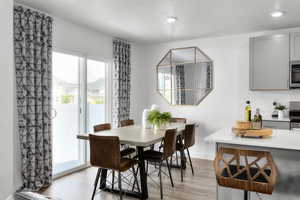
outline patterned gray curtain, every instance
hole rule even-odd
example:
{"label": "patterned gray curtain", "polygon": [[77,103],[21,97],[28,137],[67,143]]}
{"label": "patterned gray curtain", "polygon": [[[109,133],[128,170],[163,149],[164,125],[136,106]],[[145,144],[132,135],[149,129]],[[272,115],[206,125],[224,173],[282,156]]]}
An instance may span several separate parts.
{"label": "patterned gray curtain", "polygon": [[131,71],[130,60],[130,44],[126,42],[121,40],[115,39],[113,42],[113,100],[112,121],[114,126],[119,127],[122,120],[129,119],[130,115],[130,87],[131,89],[130,80]]}
{"label": "patterned gray curtain", "polygon": [[52,180],[52,155],[51,132],[51,87],[52,49],[52,18],[33,10],[19,6],[14,6],[14,47],[15,59],[16,81],[17,111],[18,123],[18,130],[20,142],[22,165],[23,189],[36,191],[49,185]]}
{"label": "patterned gray curtain", "polygon": [[185,78],[184,65],[178,65],[175,67],[176,79],[176,87],[177,85],[176,92],[176,104],[181,105],[182,105],[186,104],[185,99],[186,99],[185,90]]}

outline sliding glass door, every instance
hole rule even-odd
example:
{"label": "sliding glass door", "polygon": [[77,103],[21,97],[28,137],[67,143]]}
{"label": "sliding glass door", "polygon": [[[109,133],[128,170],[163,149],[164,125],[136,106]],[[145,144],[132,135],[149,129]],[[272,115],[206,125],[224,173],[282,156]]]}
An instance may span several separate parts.
{"label": "sliding glass door", "polygon": [[93,129],[93,125],[103,123],[107,120],[105,120],[105,115],[106,111],[105,107],[105,94],[106,88],[105,90],[106,83],[105,85],[106,80],[105,79],[106,63],[94,60],[88,59],[87,62],[87,128],[90,133]]}
{"label": "sliding glass door", "polygon": [[106,64],[103,62],[88,59],[84,57],[55,52],[53,54],[53,70],[52,75],[53,79],[52,88],[53,125],[53,173],[56,175],[70,171],[85,165],[87,161],[86,154],[86,146],[85,142],[81,141],[76,138],[76,135],[81,132],[86,132],[92,130],[93,125],[105,122],[105,76]]}

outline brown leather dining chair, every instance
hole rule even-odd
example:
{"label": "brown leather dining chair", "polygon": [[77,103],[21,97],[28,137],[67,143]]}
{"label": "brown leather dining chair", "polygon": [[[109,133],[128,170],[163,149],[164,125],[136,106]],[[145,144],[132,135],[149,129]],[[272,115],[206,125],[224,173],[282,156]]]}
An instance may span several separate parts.
{"label": "brown leather dining chair", "polygon": [[[94,132],[98,132],[108,130],[112,129],[111,128],[111,124],[109,123],[105,123],[103,124],[99,124],[94,126],[93,129],[94,127]],[[134,148],[125,148],[121,150],[121,155],[122,157],[129,156],[136,151],[135,150]],[[122,146],[124,146],[123,144]]]}
{"label": "brown leather dining chair", "polygon": [[109,123],[103,123],[105,124],[101,124],[95,125],[93,128],[95,133],[96,132],[107,130],[110,130],[111,128],[111,124]]}
{"label": "brown leather dining chair", "polygon": [[122,120],[121,123],[121,127],[129,126],[134,125],[134,120],[130,119],[126,120]]}
{"label": "brown leather dining chair", "polygon": [[[194,171],[191,158],[190,155],[189,148],[193,146],[195,143],[195,124],[187,124],[183,133],[183,143],[176,142],[176,151],[187,151],[188,159],[189,157],[189,162],[191,169],[193,175],[194,175]],[[182,167],[181,165],[181,175],[183,181]]]}
{"label": "brown leather dining chair", "polygon": [[169,176],[171,183],[172,187],[174,187],[174,185],[171,172],[168,158],[170,158],[172,156],[176,149],[176,140],[177,130],[175,129],[171,129],[166,131],[165,136],[163,140],[164,145],[163,152],[152,150],[148,150],[144,152],[144,157],[145,161],[153,163],[158,164],[159,168],[160,189],[161,199],[163,199],[163,190],[162,179],[161,172],[162,174],[162,169],[161,169],[163,161],[166,161],[168,170]]}
{"label": "brown leather dining chair", "polygon": [[172,118],[168,121],[170,121],[170,123],[186,123],[186,119],[184,118]]}
{"label": "brown leather dining chair", "polygon": [[98,168],[93,191],[92,200],[94,199],[98,183],[100,178],[100,174],[102,169],[107,169],[119,172],[118,173],[118,183],[120,199],[122,200],[123,195],[122,194],[122,173],[130,169],[131,168],[133,172],[134,179],[137,184],[138,191],[139,189],[137,178],[134,167],[134,165],[138,163],[138,161],[133,159],[121,157],[120,148],[120,141],[118,137],[114,136],[98,136],[90,134],[89,136],[90,146],[90,159],[91,165]]}
{"label": "brown leather dining chair", "polygon": [[[185,124],[187,120],[185,119],[187,118],[185,118],[174,117],[170,119],[169,122],[172,123],[181,123]],[[178,155],[176,150],[175,153],[175,158],[177,166],[179,165],[178,159]],[[173,160],[173,155],[172,155],[170,163],[171,163],[171,167],[172,166]],[[181,138],[177,137],[177,141],[179,144],[180,139]],[[163,147],[162,143],[159,148],[162,149],[160,148],[164,148]],[[181,173],[182,175],[182,167],[181,169]],[[181,180],[183,180],[183,175],[182,177],[181,175],[182,178]]]}

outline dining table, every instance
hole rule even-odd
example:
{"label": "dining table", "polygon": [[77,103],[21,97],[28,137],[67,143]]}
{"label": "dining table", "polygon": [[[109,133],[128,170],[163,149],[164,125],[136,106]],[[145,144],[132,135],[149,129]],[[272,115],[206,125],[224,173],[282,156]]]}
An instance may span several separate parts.
{"label": "dining table", "polygon": [[[89,134],[97,135],[102,136],[118,136],[121,144],[127,144],[125,145],[135,146],[137,150],[137,155],[140,172],[140,185],[141,189],[140,192],[130,191],[129,190],[123,191],[126,195],[137,198],[142,199],[147,199],[148,197],[147,175],[145,167],[145,162],[143,154],[145,148],[150,147],[156,144],[161,142],[165,136],[166,130],[171,129],[176,129],[180,143],[183,143],[182,134],[185,129],[185,123],[171,123],[163,129],[145,128],[140,125],[134,125],[111,129],[97,132],[87,133],[82,133],[77,135],[77,139],[89,140]],[[101,173],[100,190],[116,193],[120,193],[117,189],[111,190],[113,189],[106,187],[107,169],[102,169]],[[186,159],[183,150],[180,152],[181,160],[181,165],[184,166],[186,165]]]}

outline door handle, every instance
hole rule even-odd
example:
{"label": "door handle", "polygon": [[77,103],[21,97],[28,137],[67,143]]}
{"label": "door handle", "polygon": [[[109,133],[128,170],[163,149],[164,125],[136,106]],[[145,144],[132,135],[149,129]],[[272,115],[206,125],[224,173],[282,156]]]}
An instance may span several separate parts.
{"label": "door handle", "polygon": [[53,116],[51,113],[51,119],[52,119],[56,118],[58,113],[57,113],[56,109],[52,108],[52,110]]}

